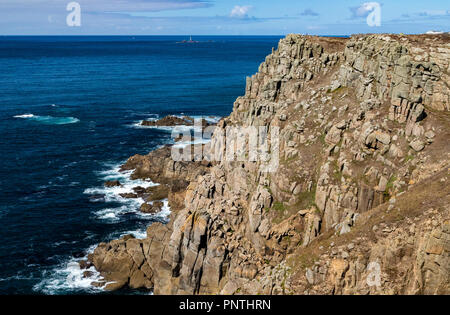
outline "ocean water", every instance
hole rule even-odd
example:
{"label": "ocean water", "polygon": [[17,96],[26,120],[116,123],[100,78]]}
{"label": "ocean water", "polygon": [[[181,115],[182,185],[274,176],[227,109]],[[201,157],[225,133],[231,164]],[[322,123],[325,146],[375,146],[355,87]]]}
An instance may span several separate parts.
{"label": "ocean water", "polygon": [[[244,93],[245,77],[257,73],[258,66],[277,44],[279,37],[198,37],[199,44],[176,44],[185,37],[0,37],[0,294],[54,294],[103,293],[89,285],[99,275],[92,269],[93,277],[85,279],[77,264],[78,260],[94,249],[96,244],[131,233],[138,237],[145,237],[146,227],[156,221],[165,222],[170,211],[166,203],[162,212],[154,216],[141,214],[138,210],[140,200],[126,200],[117,195],[136,186],[154,185],[149,182],[131,182],[127,174],[118,173],[119,165],[133,154],[145,154],[157,147],[171,141],[169,130],[137,127],[140,120],[161,117],[168,114],[221,117],[230,114],[235,98]],[[103,188],[103,181],[118,179],[125,185],[121,188]]]}

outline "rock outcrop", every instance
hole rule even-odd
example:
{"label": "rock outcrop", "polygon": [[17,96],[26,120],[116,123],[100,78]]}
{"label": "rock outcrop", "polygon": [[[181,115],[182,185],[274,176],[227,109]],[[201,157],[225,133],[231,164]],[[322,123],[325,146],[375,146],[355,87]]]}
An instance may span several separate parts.
{"label": "rock outcrop", "polygon": [[179,126],[186,125],[190,122],[192,125],[192,121],[184,118],[182,118],[175,116],[167,116],[157,120],[146,120],[142,121],[141,125],[143,126],[152,127],[160,127]]}
{"label": "rock outcrop", "polygon": [[[349,39],[288,35],[260,66],[259,72],[247,80],[245,95],[236,100],[232,114],[219,123],[209,145],[202,148],[211,155],[225,157],[222,135],[231,127],[265,127],[268,131],[279,130],[279,164],[275,172],[265,172],[261,161],[249,159],[209,161],[175,162],[170,157],[169,146],[143,156],[134,156],[123,166],[123,170],[134,170],[132,178],[149,178],[168,187],[166,191],[173,211],[168,225],[154,224],[147,229],[147,238],[142,240],[127,237],[99,246],[89,260],[104,277],[109,290],[125,286],[150,289],[159,294],[449,294],[450,211],[449,207],[450,103],[449,81],[450,38],[448,34],[411,36],[389,35],[357,35]],[[274,146],[275,139],[270,136],[267,142]]]}
{"label": "rock outcrop", "polygon": [[197,123],[203,129],[214,124],[210,122],[203,118],[197,120],[197,122],[194,118],[187,116],[180,117],[174,116],[169,115],[157,120],[145,120],[141,122],[141,126],[152,127],[163,127],[186,126],[193,126]]}

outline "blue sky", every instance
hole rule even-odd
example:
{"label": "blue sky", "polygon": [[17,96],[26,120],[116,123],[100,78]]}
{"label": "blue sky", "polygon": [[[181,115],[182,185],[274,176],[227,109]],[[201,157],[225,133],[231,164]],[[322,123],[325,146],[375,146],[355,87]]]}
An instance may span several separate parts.
{"label": "blue sky", "polygon": [[381,6],[381,26],[369,27],[366,20],[368,14],[367,3],[376,1],[340,0],[320,0],[316,1],[292,0],[74,0],[81,5],[81,27],[67,27],[66,18],[69,13],[66,9],[67,4],[73,0],[0,0],[0,35],[191,35],[281,35],[292,33],[327,35],[344,35],[358,33],[422,33],[430,30],[450,31],[450,0],[385,0],[376,2]]}

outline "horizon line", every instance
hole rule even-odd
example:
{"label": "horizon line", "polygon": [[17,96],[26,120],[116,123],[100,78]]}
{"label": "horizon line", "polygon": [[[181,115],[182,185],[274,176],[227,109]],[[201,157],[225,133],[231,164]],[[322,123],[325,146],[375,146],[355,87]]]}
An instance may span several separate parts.
{"label": "horizon line", "polygon": [[[0,37],[45,37],[43,36],[52,37],[98,37],[102,36],[117,37],[146,37],[179,36],[183,36],[190,37],[188,36],[199,37],[213,36],[220,37],[250,37],[279,36],[286,36],[290,34],[296,34],[306,36],[334,37],[350,37],[356,35],[380,35],[384,34],[403,35],[423,35],[427,33],[405,33],[401,32],[383,33],[363,33],[341,34],[310,34],[300,33],[290,32],[292,33],[278,34],[235,34],[210,34],[206,35],[184,34],[141,34],[137,35],[131,34],[0,34]],[[450,32],[443,32],[443,34],[447,34]]]}

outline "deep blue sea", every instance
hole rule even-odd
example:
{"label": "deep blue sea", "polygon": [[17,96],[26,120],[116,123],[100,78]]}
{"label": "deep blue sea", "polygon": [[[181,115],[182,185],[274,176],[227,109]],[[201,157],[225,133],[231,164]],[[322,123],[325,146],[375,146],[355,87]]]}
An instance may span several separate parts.
{"label": "deep blue sea", "polygon": [[[246,76],[256,73],[259,65],[277,44],[281,37],[197,37],[198,44],[178,44],[186,36],[164,37],[0,37],[0,294],[57,294],[102,293],[90,286],[91,279],[84,279],[76,262],[94,248],[96,244],[130,233],[144,238],[146,227],[156,220],[165,221],[170,210],[166,206],[163,212],[155,216],[139,214],[139,202],[119,198],[120,189],[104,189],[104,180],[119,178],[124,184],[123,190],[150,183],[132,183],[126,174],[118,173],[118,166],[133,154],[145,154],[158,146],[171,141],[171,133],[166,130],[136,127],[142,119],[162,117],[167,114],[222,117],[230,114],[235,98],[244,94]],[[95,195],[105,196],[95,199]]]}

